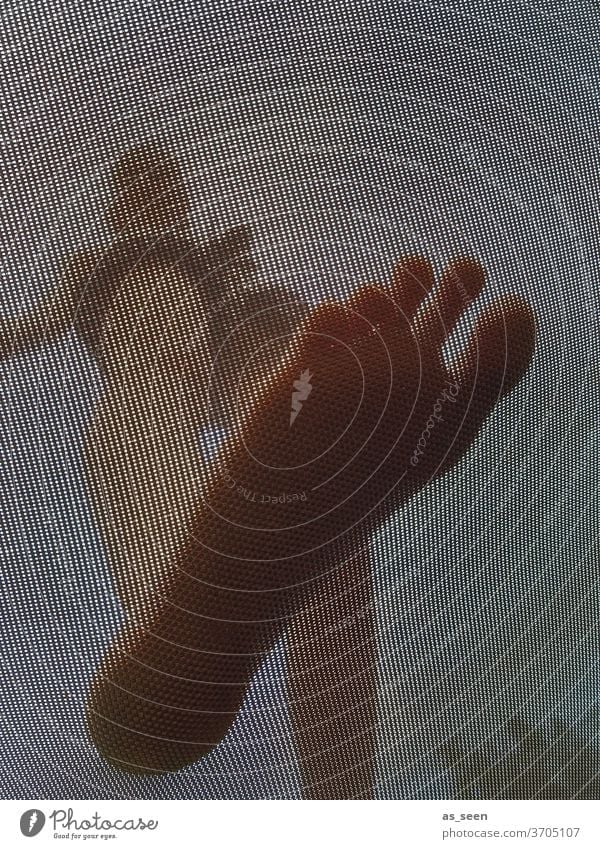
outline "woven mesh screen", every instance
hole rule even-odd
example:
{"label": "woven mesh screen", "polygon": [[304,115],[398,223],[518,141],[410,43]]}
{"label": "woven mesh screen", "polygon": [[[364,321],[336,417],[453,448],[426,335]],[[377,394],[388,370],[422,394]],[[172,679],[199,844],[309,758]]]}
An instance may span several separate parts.
{"label": "woven mesh screen", "polygon": [[2,257],[2,436],[1,795],[5,798],[598,798],[597,404],[598,367],[597,212],[598,8],[593,4],[507,4],[492,1],[432,6],[424,3],[203,5],[23,4],[5,13]]}

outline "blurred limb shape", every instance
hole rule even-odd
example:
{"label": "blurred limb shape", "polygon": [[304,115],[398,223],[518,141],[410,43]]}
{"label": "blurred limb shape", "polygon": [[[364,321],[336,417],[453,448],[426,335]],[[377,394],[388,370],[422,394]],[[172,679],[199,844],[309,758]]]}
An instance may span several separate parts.
{"label": "blurred limb shape", "polygon": [[206,302],[211,301],[212,289],[222,289],[230,283],[234,269],[251,274],[250,233],[246,227],[231,228],[224,236],[201,245],[191,237],[189,214],[191,206],[179,164],[166,148],[151,142],[131,149],[120,158],[112,172],[112,195],[105,217],[113,238],[107,248],[92,248],[67,259],[59,286],[42,297],[30,311],[0,320],[0,352],[5,358],[38,345],[51,344],[72,327],[101,371],[104,385],[84,437],[84,472],[88,497],[104,543],[117,595],[130,616],[151,617],[155,611],[172,574],[174,554],[184,541],[197,507],[208,466],[198,455],[197,428],[207,422],[206,373],[210,368],[211,328],[207,328]]}
{"label": "blurred limb shape", "polygon": [[[190,538],[176,558],[176,577],[165,604],[147,630],[125,627],[108,651],[91,686],[86,710],[91,735],[103,756],[122,769],[134,772],[173,771],[202,757],[222,740],[238,712],[252,675],[283,630],[307,605],[307,586],[316,586],[360,551],[383,520],[422,487],[454,465],[469,447],[490,411],[526,370],[534,347],[535,321],[529,304],[512,296],[498,299],[481,312],[455,377],[444,365],[441,347],[464,311],[464,299],[452,286],[456,276],[477,295],[483,286],[483,269],[470,259],[451,264],[434,292],[432,267],[420,257],[401,264],[388,290],[367,285],[347,302],[321,304],[304,323],[291,349],[272,344],[271,357],[279,364],[268,387],[254,396],[251,365],[240,432],[225,445]],[[324,621],[333,625],[320,648],[308,613],[306,632],[296,637],[290,670],[295,706],[307,705],[301,721],[296,720],[303,764],[318,763],[318,747],[306,728],[335,728],[328,694],[337,691],[351,711],[365,702],[364,690],[375,692],[372,682],[357,679],[360,695],[349,686],[352,659],[337,672],[330,653],[350,658],[357,651],[355,668],[369,669],[368,659],[357,652],[372,641],[372,623],[356,630],[348,652],[335,635],[342,619],[334,606],[323,610]],[[308,368],[313,390],[290,428],[290,403],[294,381]],[[319,783],[306,771],[305,786],[320,784],[328,796],[342,786],[330,780],[338,768],[322,774]],[[307,497],[279,499],[275,510],[270,493],[295,493],[300,489]],[[435,409],[445,397],[443,420],[430,426]],[[348,611],[360,609],[363,599],[350,600]],[[343,728],[338,741],[358,738]],[[365,784],[357,772],[352,790]],[[433,291],[428,314],[424,298]]]}
{"label": "blurred limb shape", "polygon": [[[368,543],[361,555],[341,567],[323,587],[319,582],[313,593],[312,601],[288,633],[287,648],[290,704],[305,798],[367,798],[373,793],[376,746],[376,686],[375,613]],[[533,315],[526,304],[511,296],[500,300],[485,313],[462,356],[448,375],[448,385],[433,405],[431,416],[417,442],[410,462],[426,461],[432,479],[439,477],[459,461],[478,433],[481,414],[508,394],[522,376],[531,358],[534,336]],[[431,265],[421,257],[406,257],[394,269],[394,287],[406,310],[419,309],[414,331],[422,346],[440,347],[449,336],[468,305],[483,291],[484,270],[469,258],[449,264],[436,290]],[[455,386],[471,394],[472,413],[462,401],[463,421],[449,424],[454,433],[444,457],[432,451],[437,467],[425,455],[435,427],[444,428],[448,413],[441,410],[456,405]],[[352,300],[360,307],[364,294]],[[435,297],[423,301],[433,290]]]}
{"label": "blurred limb shape", "polygon": [[352,556],[329,575],[316,582],[303,609],[288,629],[286,643],[288,701],[298,756],[303,799],[365,799],[373,797],[375,779],[377,654],[375,640],[375,608],[370,553],[368,548]]}

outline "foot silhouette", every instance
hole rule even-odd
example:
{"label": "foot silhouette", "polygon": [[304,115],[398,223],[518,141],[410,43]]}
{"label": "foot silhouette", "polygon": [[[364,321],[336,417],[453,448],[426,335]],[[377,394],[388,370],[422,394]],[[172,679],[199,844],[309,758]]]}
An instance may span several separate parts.
{"label": "foot silhouette", "polygon": [[279,337],[258,339],[241,376],[234,408],[233,436],[222,449],[190,539],[176,557],[176,580],[162,608],[148,629],[126,626],[108,651],[92,683],[87,704],[88,728],[99,751],[118,768],[133,772],[172,771],[195,761],[219,743],[235,718],[252,675],[312,583],[343,561],[395,507],[459,461],[497,401],[514,386],[529,365],[535,343],[535,320],[529,305],[514,295],[498,299],[481,312],[467,346],[452,372],[444,365],[442,346],[469,304],[484,288],[484,271],[474,260],[462,259],[449,265],[436,289],[431,265],[420,256],[399,261],[390,287],[365,286],[345,302],[322,304],[310,315],[292,341]]}

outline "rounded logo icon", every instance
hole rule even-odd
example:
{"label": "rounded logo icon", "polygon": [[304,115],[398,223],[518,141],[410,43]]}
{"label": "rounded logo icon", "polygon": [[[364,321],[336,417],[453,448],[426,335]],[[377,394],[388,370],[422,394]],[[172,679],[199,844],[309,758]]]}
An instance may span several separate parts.
{"label": "rounded logo icon", "polygon": [[45,816],[43,812],[37,809],[31,809],[22,814],[20,821],[20,826],[22,834],[30,837],[39,834],[45,823]]}

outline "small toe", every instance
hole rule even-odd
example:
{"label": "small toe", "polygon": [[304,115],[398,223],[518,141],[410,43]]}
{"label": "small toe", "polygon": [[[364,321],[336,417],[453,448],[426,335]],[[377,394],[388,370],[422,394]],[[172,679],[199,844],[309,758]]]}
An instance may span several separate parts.
{"label": "small toe", "polygon": [[404,257],[398,261],[394,269],[391,291],[391,295],[398,307],[409,319],[413,318],[420,305],[433,288],[434,282],[433,266],[425,257],[417,255]]}
{"label": "small toe", "polygon": [[347,306],[355,319],[360,319],[364,322],[363,332],[374,327],[383,326],[397,310],[389,294],[378,284],[367,284],[358,289],[347,302]]}

